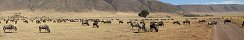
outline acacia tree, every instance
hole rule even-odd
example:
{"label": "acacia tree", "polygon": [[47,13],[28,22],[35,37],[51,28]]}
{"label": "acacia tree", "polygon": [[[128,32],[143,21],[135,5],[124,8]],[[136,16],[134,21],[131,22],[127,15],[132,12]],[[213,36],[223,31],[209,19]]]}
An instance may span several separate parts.
{"label": "acacia tree", "polygon": [[148,10],[142,10],[138,15],[138,16],[146,18],[149,14]]}

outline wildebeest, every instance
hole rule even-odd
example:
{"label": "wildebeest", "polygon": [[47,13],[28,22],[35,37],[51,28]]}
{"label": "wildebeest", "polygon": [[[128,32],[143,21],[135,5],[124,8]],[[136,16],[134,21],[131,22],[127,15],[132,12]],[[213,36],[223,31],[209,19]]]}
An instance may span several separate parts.
{"label": "wildebeest", "polygon": [[126,23],[128,24],[133,23],[131,22],[133,21],[129,21],[129,22]]}
{"label": "wildebeest", "polygon": [[217,22],[215,21],[211,21],[213,22],[209,22],[208,25],[217,25]]}
{"label": "wildebeest", "polygon": [[173,24],[177,24],[180,25],[180,22],[178,21],[173,21]]}
{"label": "wildebeest", "polygon": [[224,24],[230,23],[232,21],[230,20],[224,20]]}
{"label": "wildebeest", "polygon": [[11,24],[7,25],[6,25],[3,27],[4,33],[6,29],[8,29],[10,30],[8,31],[13,30],[17,31],[17,27]]}
{"label": "wildebeest", "polygon": [[121,19],[119,22],[119,24],[123,24],[124,23]]}
{"label": "wildebeest", "polygon": [[6,20],[5,23],[8,24],[8,20]]}
{"label": "wildebeest", "polygon": [[183,24],[190,24],[190,21],[189,20],[185,20],[184,22],[183,20]]}
{"label": "wildebeest", "polygon": [[161,21],[157,23],[159,27],[160,26],[164,26],[164,22],[162,21]]}
{"label": "wildebeest", "polygon": [[111,20],[103,20],[102,22],[104,23],[111,24]]}
{"label": "wildebeest", "polygon": [[15,22],[16,25],[18,21],[17,20],[13,21]]}
{"label": "wildebeest", "polygon": [[25,20],[22,22],[29,23],[27,22],[29,21]]}
{"label": "wildebeest", "polygon": [[85,25],[89,26],[88,20],[84,20],[83,19],[82,24]]}
{"label": "wildebeest", "polygon": [[199,20],[198,23],[202,23],[206,22],[206,20]]}
{"label": "wildebeest", "polygon": [[39,28],[40,33],[42,29],[44,29],[49,33],[50,33],[50,29],[48,25],[44,24],[45,25],[40,25]]}
{"label": "wildebeest", "polygon": [[96,28],[99,28],[98,21],[99,20],[94,20],[93,25],[94,28],[96,25]]}
{"label": "wildebeest", "polygon": [[130,25],[132,28],[133,30],[134,27],[138,27],[140,25],[136,22],[132,21],[130,24]]}
{"label": "wildebeest", "polygon": [[39,24],[42,22],[40,20],[36,20],[36,23]]}
{"label": "wildebeest", "polygon": [[151,32],[152,32],[154,28],[155,32],[158,32],[158,28],[156,22],[150,22],[150,28]]}
{"label": "wildebeest", "polygon": [[141,29],[143,31],[146,32],[147,30],[145,24],[146,26],[146,24],[142,22],[141,22],[138,27],[138,31],[139,33]]}

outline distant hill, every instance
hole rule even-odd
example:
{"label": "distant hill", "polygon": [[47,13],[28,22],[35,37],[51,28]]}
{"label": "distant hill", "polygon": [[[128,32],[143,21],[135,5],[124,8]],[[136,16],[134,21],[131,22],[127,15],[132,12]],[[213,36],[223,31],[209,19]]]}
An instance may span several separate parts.
{"label": "distant hill", "polygon": [[177,10],[176,6],[171,5],[167,3],[165,3],[155,0],[0,0],[0,11],[6,11],[19,10],[23,10],[23,9],[32,11],[36,11],[51,10],[62,12],[76,12],[91,11],[95,10],[96,11],[111,11],[128,12],[138,12],[142,10],[148,10],[152,12],[173,12]]}
{"label": "distant hill", "polygon": [[244,12],[244,5],[240,4],[215,4],[211,5],[177,5],[177,8],[185,10],[192,12]]}

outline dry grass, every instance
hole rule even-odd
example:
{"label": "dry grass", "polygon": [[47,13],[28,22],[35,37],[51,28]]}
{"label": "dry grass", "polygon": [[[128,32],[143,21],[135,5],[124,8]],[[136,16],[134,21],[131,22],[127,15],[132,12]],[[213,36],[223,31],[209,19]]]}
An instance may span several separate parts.
{"label": "dry grass", "polygon": [[[197,23],[195,22],[198,20],[193,20],[194,23],[191,25],[173,25],[171,22],[173,21],[164,21],[166,25],[164,26],[166,27],[161,27],[159,28],[159,32],[154,32],[138,33],[133,33],[138,31],[137,30],[133,30],[128,24],[119,24],[118,21],[113,21],[113,23],[111,24],[104,24],[100,23],[100,28],[93,28],[90,26],[82,26],[81,23],[58,23],[51,23],[53,22],[44,23],[42,24],[47,24],[50,26],[51,32],[52,33],[39,33],[38,28],[37,26],[41,24],[30,23],[26,24],[27,23],[20,22],[17,24],[16,25],[18,29],[17,33],[4,33],[1,29],[0,33],[0,39],[3,40],[212,40],[212,31],[211,27]],[[21,14],[28,17],[35,17],[46,16],[55,18],[56,17],[76,18],[88,17],[92,18],[93,17],[99,18],[97,17],[105,18],[109,17],[116,18],[122,18],[120,19],[127,18],[140,18],[134,13],[125,13],[121,12],[113,14],[114,13],[99,12],[101,13],[97,12],[93,13],[94,12],[82,13],[50,13],[44,13],[40,12],[38,13],[22,12],[24,11],[20,12],[24,14]],[[182,17],[174,14],[161,13],[163,14],[156,13],[149,15],[152,16],[159,17],[163,16],[168,15],[175,17]],[[10,16],[16,12],[1,12],[1,16],[5,17]],[[3,25],[7,25],[2,22],[0,25],[1,26],[0,28],[2,28]],[[149,29],[149,24],[148,26],[147,24],[147,29]],[[146,21],[147,23],[148,24],[149,22],[150,21]],[[123,21],[129,21],[127,20],[123,19],[125,20]],[[12,24],[14,23],[9,23]]]}

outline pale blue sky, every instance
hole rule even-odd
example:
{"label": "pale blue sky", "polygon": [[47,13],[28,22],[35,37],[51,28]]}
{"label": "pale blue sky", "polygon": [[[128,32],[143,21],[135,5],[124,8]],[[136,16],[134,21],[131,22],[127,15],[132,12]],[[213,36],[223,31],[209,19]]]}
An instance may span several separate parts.
{"label": "pale blue sky", "polygon": [[166,3],[168,3],[176,5],[189,4],[244,4],[244,0],[159,0]]}

